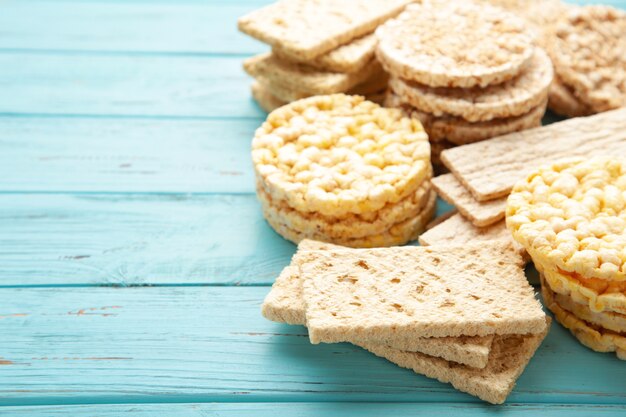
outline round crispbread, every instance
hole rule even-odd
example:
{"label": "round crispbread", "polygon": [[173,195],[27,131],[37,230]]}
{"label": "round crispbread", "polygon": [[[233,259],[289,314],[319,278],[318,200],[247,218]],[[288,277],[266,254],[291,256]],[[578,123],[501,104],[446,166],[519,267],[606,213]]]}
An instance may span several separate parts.
{"label": "round crispbread", "polygon": [[337,95],[317,96],[290,103],[271,113],[255,134],[252,144],[252,158],[257,176],[261,179],[265,190],[274,200],[283,200],[291,207],[301,212],[315,212],[329,216],[340,216],[350,213],[363,213],[377,211],[389,203],[395,203],[412,194],[430,173],[430,149],[426,132],[417,120],[405,117],[400,110],[383,108],[358,96]]}
{"label": "round crispbread", "polygon": [[582,102],[588,105],[597,113],[626,105],[626,12],[607,6],[597,5],[573,8],[557,23],[550,45],[550,54],[554,63],[555,71],[565,84],[571,87]]}
{"label": "round crispbread", "polygon": [[533,38],[523,20],[499,8],[468,2],[430,1],[410,5],[396,18],[390,20],[376,30],[379,41],[376,52],[378,58],[389,73],[407,80],[413,80],[432,87],[474,87],[500,83],[517,76],[529,62],[534,52]]}
{"label": "round crispbread", "polygon": [[549,99],[548,106],[552,111],[560,115],[570,117],[577,117],[586,116],[594,113],[592,109],[577,98],[569,87],[563,84],[559,77],[555,77],[549,89],[548,94]]}
{"label": "round crispbread", "polygon": [[305,239],[310,239],[337,244],[350,247],[359,248],[380,247],[395,246],[402,245],[417,238],[424,230],[429,221],[433,218],[436,210],[436,192],[430,191],[428,201],[421,212],[415,216],[404,221],[393,225],[384,233],[356,238],[352,238],[347,236],[342,238],[332,238],[323,234],[310,232],[304,233],[291,229],[284,224],[281,217],[271,210],[264,210],[264,216],[272,228],[280,235],[296,244]]}
{"label": "round crispbread", "polygon": [[506,82],[481,88],[477,87],[465,89],[440,87],[435,88],[394,77],[390,78],[390,88],[405,102],[410,104],[419,110],[440,117],[446,115],[450,115],[459,117],[470,122],[478,122],[519,116],[527,113],[545,101],[553,76],[552,64],[547,54],[541,48],[537,48],[530,63],[520,75]]}

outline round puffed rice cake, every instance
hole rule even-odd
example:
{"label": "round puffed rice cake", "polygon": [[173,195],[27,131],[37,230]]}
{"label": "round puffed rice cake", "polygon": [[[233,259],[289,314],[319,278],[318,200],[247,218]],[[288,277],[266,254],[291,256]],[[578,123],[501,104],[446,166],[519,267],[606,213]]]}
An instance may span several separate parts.
{"label": "round puffed rice cake", "polygon": [[376,53],[384,68],[393,75],[434,87],[482,87],[503,82],[517,76],[529,62],[534,52],[533,37],[526,26],[525,21],[502,9],[470,2],[433,0],[422,3],[410,5],[396,18],[388,21],[377,29],[376,34],[379,40]]}
{"label": "round puffed rice cake", "polygon": [[419,214],[401,222],[393,225],[384,233],[354,238],[349,237],[337,238],[330,237],[324,234],[311,231],[304,233],[290,228],[283,222],[283,218],[275,212],[268,210],[263,211],[264,217],[273,229],[284,238],[297,244],[304,239],[310,239],[324,242],[328,242],[344,246],[356,248],[367,248],[378,247],[399,246],[416,239],[420,234],[424,232],[426,226],[434,216],[436,209],[436,193],[431,190],[426,204]]}
{"label": "round puffed rice cake", "polygon": [[333,239],[360,238],[370,235],[381,234],[385,232],[392,226],[413,217],[417,216],[426,205],[430,196],[431,185],[429,181],[425,181],[415,193],[396,203],[386,205],[377,212],[365,214],[349,214],[339,219],[326,216],[315,213],[300,213],[282,202],[272,200],[270,196],[263,190],[261,186],[257,184],[257,194],[264,212],[272,213],[273,218],[280,219],[280,222],[290,229],[300,232],[305,235],[318,233]]}
{"label": "round puffed rice cake", "polygon": [[419,121],[404,116],[400,110],[383,108],[358,96],[337,95],[317,96],[290,103],[269,114],[268,118],[256,132],[252,144],[252,158],[257,176],[273,200],[283,201],[299,212],[313,212],[336,217],[351,213],[358,214],[377,211],[389,203],[395,203],[412,194],[430,174],[430,149],[427,136]]}
{"label": "round puffed rice cake", "polygon": [[556,300],[553,293],[548,286],[542,283],[542,295],[546,307],[552,311],[557,321],[570,331],[582,344],[595,351],[600,352],[616,352],[618,358],[622,360],[626,360],[626,336],[619,332],[614,332],[592,324],[580,318],[563,308]]}
{"label": "round puffed rice cake", "polygon": [[500,84],[488,86],[484,88],[477,87],[465,89],[440,87],[435,88],[394,77],[390,78],[390,88],[405,101],[419,110],[436,116],[451,115],[459,117],[470,122],[489,121],[493,119],[513,117],[525,114],[545,101],[553,76],[553,69],[551,61],[547,54],[540,48],[536,48],[531,62],[519,76]]}
{"label": "round puffed rice cake", "polygon": [[607,6],[587,6],[573,8],[557,23],[550,47],[551,54],[557,74],[567,86],[571,86],[582,102],[588,105],[597,113],[626,105],[626,12]]}
{"label": "round puffed rice cake", "polygon": [[394,93],[388,93],[385,102],[385,106],[400,109],[408,116],[416,118],[421,122],[429,136],[430,142],[437,142],[446,140],[457,145],[463,145],[510,133],[524,130],[541,126],[541,121],[546,111],[547,99],[527,113],[519,116],[499,119],[494,119],[489,121],[472,123],[456,116],[443,115],[439,117],[420,111],[405,103]]}
{"label": "round puffed rice cake", "polygon": [[559,77],[555,77],[549,89],[548,95],[549,99],[548,107],[554,112],[560,115],[570,117],[578,117],[590,115],[594,113],[590,107],[580,101],[574,94],[569,87],[563,84]]}
{"label": "round puffed rice cake", "polygon": [[626,281],[626,160],[599,157],[587,160],[571,159],[540,168],[515,185],[507,201],[506,222],[516,241],[525,247],[535,262],[561,269],[566,272],[576,274],[583,279],[599,279],[613,281]]}

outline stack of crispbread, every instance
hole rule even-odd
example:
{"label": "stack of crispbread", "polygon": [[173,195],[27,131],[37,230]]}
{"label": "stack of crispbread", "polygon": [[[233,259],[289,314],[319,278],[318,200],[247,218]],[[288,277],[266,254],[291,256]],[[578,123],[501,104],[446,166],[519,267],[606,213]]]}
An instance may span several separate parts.
{"label": "stack of crispbread", "polygon": [[441,158],[451,173],[434,177],[431,182],[440,197],[456,207],[459,213],[437,225],[419,237],[422,244],[431,244],[494,239],[511,239],[510,233],[506,232],[504,222],[506,199],[514,184],[539,166],[567,157],[588,157],[602,155],[626,155],[626,130],[623,125],[626,118],[626,107],[590,116],[571,119],[546,126],[506,135],[444,151]]}
{"label": "stack of crispbread", "polygon": [[615,352],[620,359],[626,360],[626,160],[599,157],[590,159],[568,159],[538,169],[516,184],[507,202],[506,223],[516,241],[525,247],[542,276],[542,291],[545,304],[554,314],[557,320],[567,328],[585,345],[596,351]]}
{"label": "stack of crispbread", "polygon": [[389,89],[386,106],[400,108],[423,123],[432,144],[433,164],[439,165],[439,153],[451,147],[479,141],[495,136],[539,126],[546,109],[548,90],[553,77],[552,63],[546,53],[534,45],[534,39],[524,20],[502,9],[485,4],[459,1],[426,0],[420,4],[411,4],[397,17],[390,20],[376,30],[378,42],[376,54],[383,67],[390,74]]}
{"label": "stack of crispbread", "polygon": [[255,78],[252,88],[253,95],[259,104],[268,112],[286,103],[310,96],[339,93],[359,94],[381,102],[387,85],[387,77],[374,56],[376,41],[373,31],[386,20],[398,14],[411,0],[283,0],[253,12],[239,19],[238,26],[241,31],[272,46],[271,52],[253,57],[244,62],[244,69]]}
{"label": "stack of crispbread", "polygon": [[354,247],[367,247],[400,245],[417,238],[435,213],[436,197],[430,183],[432,172],[428,139],[419,121],[405,117],[398,109],[386,109],[359,96],[337,95],[315,96],[290,103],[270,113],[266,121],[256,132],[252,144],[252,156],[257,182],[257,194],[268,222],[283,237],[296,243],[306,238]]}
{"label": "stack of crispbread", "polygon": [[263,303],[262,312],[265,317],[274,321],[308,326],[311,343],[349,342],[362,347],[400,366],[453,385],[458,389],[493,403],[503,403],[519,376],[547,333],[549,323],[524,275],[521,256],[508,244],[493,242],[460,246],[406,247],[366,249],[352,249],[303,239],[290,265],[283,270]]}

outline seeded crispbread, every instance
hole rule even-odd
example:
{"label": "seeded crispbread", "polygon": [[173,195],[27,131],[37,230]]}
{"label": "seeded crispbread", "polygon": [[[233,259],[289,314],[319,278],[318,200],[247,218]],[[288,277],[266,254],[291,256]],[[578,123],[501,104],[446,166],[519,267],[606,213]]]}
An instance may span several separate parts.
{"label": "seeded crispbread", "polygon": [[550,86],[548,95],[549,99],[548,107],[554,112],[560,115],[570,117],[575,117],[586,116],[594,113],[594,111],[588,106],[580,101],[569,87],[563,84],[564,83],[556,76]]}
{"label": "seeded crispbread", "polygon": [[456,179],[453,174],[446,174],[435,177],[431,181],[433,186],[441,198],[458,209],[460,213],[478,227],[484,227],[498,222],[504,218],[506,206],[506,198],[501,198],[482,202],[476,201],[469,191]]}
{"label": "seeded crispbread", "polygon": [[[313,59],[303,60],[296,60],[296,62],[300,62],[316,68],[331,72],[350,73],[358,72],[363,69],[365,65],[373,59],[377,40],[374,34],[372,33],[351,41]],[[283,60],[292,61],[293,57],[282,53],[282,48],[279,46],[272,48],[272,54]]]}
{"label": "seeded crispbread", "polygon": [[519,116],[527,113],[536,107],[545,102],[550,84],[553,78],[553,70],[551,61],[547,54],[540,48],[535,48],[535,52],[530,62],[518,76],[500,84],[484,87],[464,88],[433,87],[391,76],[390,83],[391,89],[407,103],[424,112],[439,116],[450,115],[460,117],[470,122],[477,122]]}
{"label": "seeded crispbread", "polygon": [[381,233],[357,237],[352,237],[350,232],[342,236],[330,236],[315,230],[296,230],[287,226],[285,221],[277,210],[270,206],[263,208],[263,214],[267,221],[274,230],[284,238],[297,244],[305,239],[310,239],[334,243],[345,246],[355,248],[366,248],[396,246],[405,244],[418,238],[434,215],[436,210],[436,193],[430,190],[428,200],[422,210],[416,215],[398,223],[390,225],[388,229]]}
{"label": "seeded crispbread", "polygon": [[[262,306],[262,315],[270,320],[296,325],[306,325],[305,308],[302,293],[299,270],[300,265],[303,261],[303,253],[314,250],[343,249],[339,246],[310,240],[303,240],[298,247],[298,251],[294,256],[290,265],[284,268],[274,283],[270,292],[266,297]],[[464,336],[462,337],[427,338],[415,338],[410,345],[404,344],[398,347],[408,352],[416,351],[473,367],[482,368],[486,366],[493,339],[493,336]]]}
{"label": "seeded crispbread", "polygon": [[545,316],[523,272],[523,260],[510,244],[492,241],[462,246],[436,246],[369,249],[356,252],[329,251],[312,253],[301,268],[307,323],[311,343],[330,343],[354,340],[365,341],[408,342],[417,337],[480,336],[495,334],[514,334],[539,333],[545,329]]}
{"label": "seeded crispbread", "polygon": [[433,142],[447,141],[459,145],[477,142],[497,136],[540,126],[542,117],[545,113],[547,103],[545,100],[527,113],[519,116],[492,120],[484,122],[469,122],[461,118],[447,115],[439,117],[421,111],[403,102],[401,98],[390,90],[385,100],[385,107],[399,108],[408,116],[418,119],[423,125],[429,136],[429,140]]}
{"label": "seeded crispbread", "polygon": [[[533,40],[523,20],[499,8],[469,2],[453,1],[426,1],[421,4],[411,4],[398,17],[387,22],[375,31],[379,41],[376,53],[387,72],[407,80],[413,80],[432,87],[462,87],[485,86],[506,81],[518,75],[529,62],[534,52]],[[450,36],[451,27],[455,30],[454,36]]]}
{"label": "seeded crispbread", "polygon": [[442,153],[442,160],[479,202],[507,196],[516,182],[538,167],[562,158],[579,156],[586,157],[601,155],[626,155],[626,130],[623,125],[626,118],[626,107],[586,117],[576,118],[525,131],[514,133],[480,142],[450,149]]}
{"label": "seeded crispbread", "polygon": [[361,346],[378,356],[382,357],[400,366],[446,383],[450,383],[457,389],[478,397],[483,400],[495,404],[503,403],[512,390],[516,381],[519,377],[547,334],[551,319],[545,318],[544,327],[541,333],[530,335],[519,335],[495,336],[487,365],[482,369],[453,364],[442,359],[417,353],[404,352],[379,345],[360,342]]}
{"label": "seeded crispbread", "polygon": [[372,31],[383,22],[399,13],[410,0],[283,0],[254,11],[238,19],[238,30],[275,47],[280,47],[282,53],[298,60],[309,60],[334,49]]}
{"label": "seeded crispbread", "polygon": [[257,81],[254,81],[251,85],[251,89],[252,95],[262,109],[268,113],[286,104],[287,104],[273,95],[271,93],[267,88]]}

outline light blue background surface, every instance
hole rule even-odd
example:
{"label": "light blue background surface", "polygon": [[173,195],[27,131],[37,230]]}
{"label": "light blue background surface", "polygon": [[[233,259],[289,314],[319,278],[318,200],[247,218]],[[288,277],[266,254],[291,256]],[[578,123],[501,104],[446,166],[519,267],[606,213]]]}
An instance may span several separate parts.
{"label": "light blue background surface", "polygon": [[254,195],[249,152],[250,138],[265,116],[249,97],[249,80],[241,69],[241,60],[267,47],[236,32],[236,18],[265,1],[0,1],[0,416],[205,415],[326,415],[349,416],[406,415],[626,416],[626,366],[611,355],[589,352],[556,323],[505,406],[491,406],[442,384],[399,368],[352,345],[309,345],[305,329],[272,323],[261,318],[258,307],[276,275],[293,254],[294,246],[277,236],[264,222]]}

